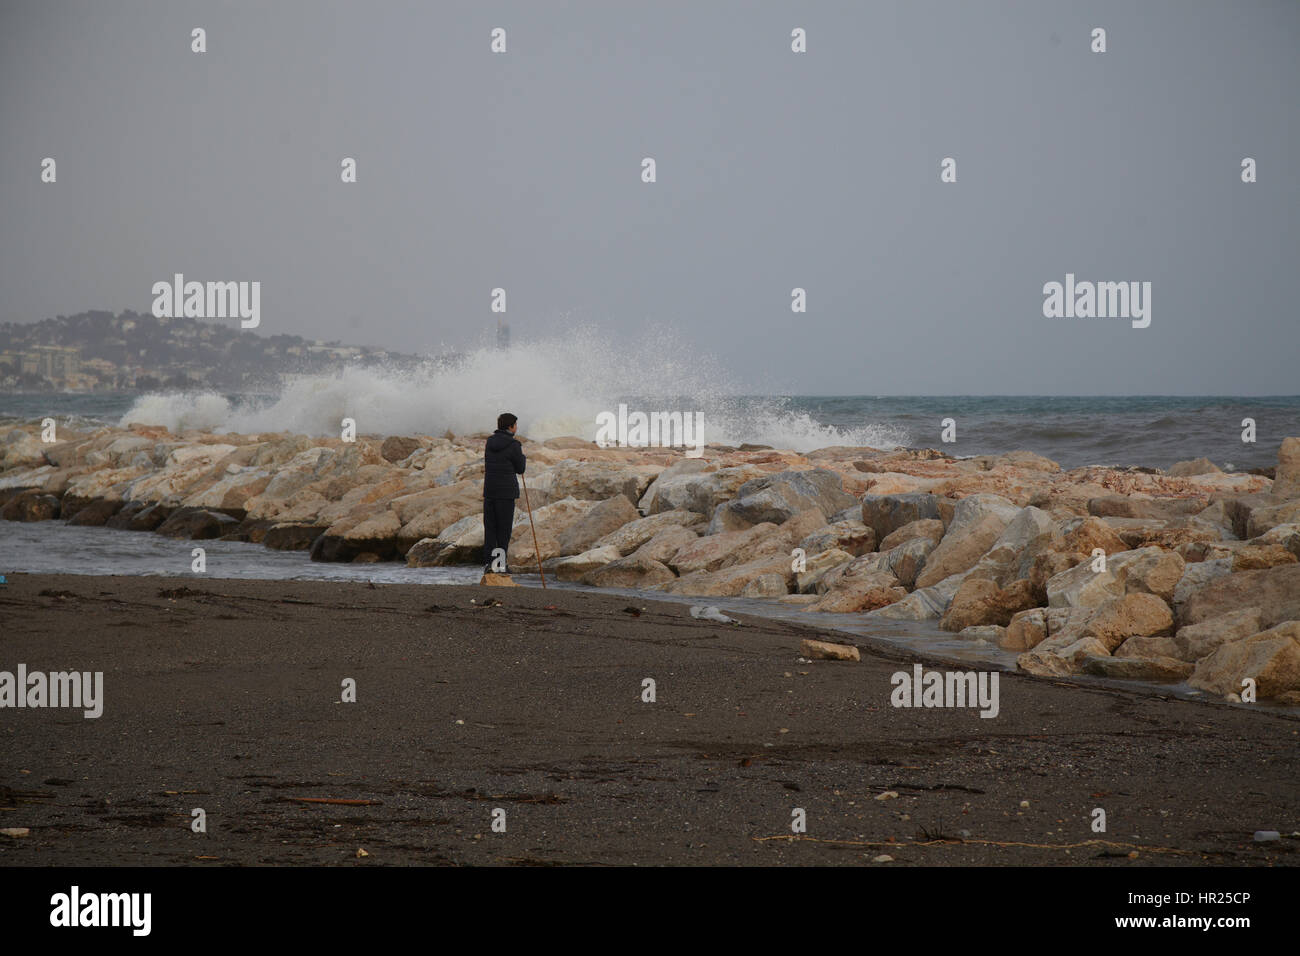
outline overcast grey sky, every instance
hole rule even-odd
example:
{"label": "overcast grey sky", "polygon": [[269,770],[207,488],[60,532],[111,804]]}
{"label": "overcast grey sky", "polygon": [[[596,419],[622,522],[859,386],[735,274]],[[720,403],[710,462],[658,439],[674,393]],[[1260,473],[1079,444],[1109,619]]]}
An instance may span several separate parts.
{"label": "overcast grey sky", "polygon": [[[494,323],[489,290],[504,286],[516,342],[553,335],[576,322],[607,328],[614,342],[659,322],[760,389],[822,394],[1290,394],[1300,390],[1300,326],[1295,286],[1300,255],[1300,2],[1273,2],[762,2],[220,2],[0,0],[0,320],[29,321],[96,308],[149,310],[152,284],[181,271],[190,279],[262,281],[262,335],[285,332],[411,351],[470,346]],[[1042,286],[1070,272],[1086,280],[1152,282],[1152,325],[1141,330],[1120,319],[1045,319]],[[340,183],[342,157],[358,159],[358,184]],[[790,313],[790,290],[807,288],[808,314]],[[508,53],[489,52],[491,28],[507,30]],[[957,183],[939,183],[940,160],[957,159]],[[190,53],[190,30],[206,28],[208,53]],[[1243,185],[1239,162],[1255,157],[1260,181]],[[790,52],[792,28],[807,29],[808,53]],[[1090,52],[1091,28],[1107,29],[1107,53]],[[659,182],[641,183],[642,157],[655,157]],[[45,156],[57,160],[57,184],[39,181]]]}

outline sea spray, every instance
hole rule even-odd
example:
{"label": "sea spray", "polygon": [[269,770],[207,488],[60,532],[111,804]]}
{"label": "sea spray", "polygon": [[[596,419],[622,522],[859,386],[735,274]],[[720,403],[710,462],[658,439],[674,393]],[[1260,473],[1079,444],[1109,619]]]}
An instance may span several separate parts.
{"label": "sea spray", "polygon": [[414,370],[400,371],[378,366],[351,365],[336,373],[285,377],[274,395],[239,396],[233,401],[212,392],[144,395],[122,417],[120,422],[165,426],[173,431],[193,429],[238,433],[287,432],[321,436],[337,434],[342,417],[354,418],[360,434],[467,434],[489,430],[500,411],[510,410],[521,416],[521,433],[536,441],[566,435],[596,440],[600,413],[621,403],[701,414],[709,424],[708,442],[719,444],[758,443],[801,452],[833,445],[887,447],[908,443],[905,430],[871,425],[843,427],[822,424],[781,397],[751,397],[740,380],[723,369],[716,360],[682,344],[672,331],[651,329],[637,342],[619,345],[589,326],[505,350],[483,346],[452,361],[429,361]]}

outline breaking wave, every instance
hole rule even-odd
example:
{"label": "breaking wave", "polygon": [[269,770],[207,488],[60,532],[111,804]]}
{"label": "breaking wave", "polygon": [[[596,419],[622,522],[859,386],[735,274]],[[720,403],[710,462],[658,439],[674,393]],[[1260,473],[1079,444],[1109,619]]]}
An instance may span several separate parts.
{"label": "breaking wave", "polygon": [[702,412],[705,441],[715,444],[755,443],[804,452],[833,445],[891,447],[909,443],[903,428],[870,424],[837,426],[821,423],[783,397],[751,397],[759,389],[737,380],[714,359],[682,343],[671,330],[650,329],[639,342],[619,344],[592,328],[579,328],[556,338],[520,344],[506,350],[482,347],[451,362],[430,361],[410,372],[371,366],[350,366],[337,373],[285,378],[276,394],[228,397],[211,391],[173,394],[152,393],[139,397],[119,422],[166,426],[170,431],[198,430],[247,433],[288,431],[316,436],[337,435],[344,417],[355,419],[359,434],[466,434],[492,430],[498,413],[509,410],[520,417],[520,433],[536,441],[565,435],[595,439],[599,411],[616,412],[621,401],[632,410]]}

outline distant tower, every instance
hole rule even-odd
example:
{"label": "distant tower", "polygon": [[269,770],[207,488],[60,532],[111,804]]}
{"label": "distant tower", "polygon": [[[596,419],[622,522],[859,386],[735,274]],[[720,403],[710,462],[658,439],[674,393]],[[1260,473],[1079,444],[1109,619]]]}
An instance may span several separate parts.
{"label": "distant tower", "polygon": [[508,349],[510,344],[510,326],[498,319],[497,338],[497,348],[503,350]]}

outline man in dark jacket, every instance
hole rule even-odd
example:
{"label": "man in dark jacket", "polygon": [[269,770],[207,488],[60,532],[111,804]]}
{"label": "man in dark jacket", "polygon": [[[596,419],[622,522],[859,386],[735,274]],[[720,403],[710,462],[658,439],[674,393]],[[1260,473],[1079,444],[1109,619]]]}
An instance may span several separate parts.
{"label": "man in dark jacket", "polygon": [[[515,503],[520,494],[517,476],[525,473],[526,461],[521,444],[514,436],[517,431],[517,417],[509,412],[498,416],[497,429],[486,441],[484,459],[485,469],[483,495],[484,561],[486,573],[509,573],[506,555],[511,536]],[[493,568],[494,552],[499,547],[502,559],[497,567]]]}

